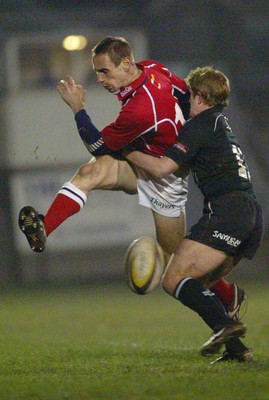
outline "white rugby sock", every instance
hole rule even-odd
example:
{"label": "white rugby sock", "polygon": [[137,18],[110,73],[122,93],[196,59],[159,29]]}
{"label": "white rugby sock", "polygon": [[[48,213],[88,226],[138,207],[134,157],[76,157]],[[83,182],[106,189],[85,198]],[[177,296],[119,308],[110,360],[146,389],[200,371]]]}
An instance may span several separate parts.
{"label": "white rugby sock", "polygon": [[78,188],[70,182],[66,182],[58,193],[60,193],[70,198],[79,204],[80,208],[81,210],[85,204],[87,200],[87,196]]}

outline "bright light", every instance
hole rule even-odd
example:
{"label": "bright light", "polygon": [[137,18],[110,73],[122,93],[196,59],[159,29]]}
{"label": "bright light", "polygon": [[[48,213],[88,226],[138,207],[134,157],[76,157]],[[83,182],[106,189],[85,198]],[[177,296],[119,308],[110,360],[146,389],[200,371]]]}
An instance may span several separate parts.
{"label": "bright light", "polygon": [[87,41],[86,37],[79,35],[72,35],[70,36],[69,36],[64,39],[62,44],[64,48],[65,49],[69,51],[83,50],[86,46],[87,45]]}

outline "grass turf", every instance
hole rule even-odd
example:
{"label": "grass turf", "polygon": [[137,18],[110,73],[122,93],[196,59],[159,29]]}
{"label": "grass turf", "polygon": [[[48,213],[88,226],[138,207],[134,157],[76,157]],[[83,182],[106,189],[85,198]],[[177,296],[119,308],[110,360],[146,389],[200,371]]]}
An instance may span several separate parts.
{"label": "grass turf", "polygon": [[112,286],[107,284],[90,287],[62,289],[2,292],[1,299],[0,328],[0,400],[58,400],[62,399],[83,400],[190,400],[228,400],[269,399],[269,332],[268,289],[261,285],[244,285],[249,294],[248,309],[243,321],[250,327],[245,342],[254,349],[255,361],[249,365],[231,362],[210,366],[210,359],[199,356],[199,349],[202,343],[208,339],[211,333],[200,318],[159,289],[145,296],[135,295],[124,285]]}

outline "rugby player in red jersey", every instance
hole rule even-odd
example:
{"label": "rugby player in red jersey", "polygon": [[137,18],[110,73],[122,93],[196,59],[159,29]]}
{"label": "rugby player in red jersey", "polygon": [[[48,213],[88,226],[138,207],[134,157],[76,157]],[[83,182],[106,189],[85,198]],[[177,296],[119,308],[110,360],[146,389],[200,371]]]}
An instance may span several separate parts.
{"label": "rugby player in red jersey", "polygon": [[[125,39],[117,37],[107,37],[97,44],[92,51],[93,66],[99,83],[110,93],[116,94],[121,104],[121,110],[116,120],[99,131],[92,122],[85,110],[85,91],[82,86],[76,85],[72,77],[60,81],[57,87],[62,98],[72,108],[81,138],[93,157],[90,162],[81,166],[75,176],[61,188],[45,215],[44,219],[31,207],[27,206],[22,209],[19,216],[19,224],[33,251],[40,252],[45,249],[46,239],[62,222],[82,209],[91,191],[97,189],[121,190],[130,194],[138,193],[139,204],[151,208],[156,228],[156,237],[162,248],[167,261],[185,235],[185,205],[187,198],[187,178],[172,174],[165,178],[153,179],[141,169],[127,162],[121,154],[122,148],[131,143],[133,148],[156,157],[164,156],[170,145],[175,143],[178,134],[188,117],[189,105],[189,93],[186,82],[170,72],[166,67],[159,63],[151,60],[135,63],[133,52],[129,44]],[[213,288],[231,315],[236,316],[244,297],[244,290],[222,279]]]}

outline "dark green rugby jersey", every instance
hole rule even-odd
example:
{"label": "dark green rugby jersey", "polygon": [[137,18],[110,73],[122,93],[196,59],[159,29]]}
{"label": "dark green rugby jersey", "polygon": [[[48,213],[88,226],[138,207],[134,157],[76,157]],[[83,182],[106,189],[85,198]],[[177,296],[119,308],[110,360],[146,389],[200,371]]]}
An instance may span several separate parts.
{"label": "dark green rugby jersey", "polygon": [[170,147],[166,155],[180,165],[190,168],[194,176],[195,182],[205,197],[206,202],[221,195],[235,190],[246,191],[253,193],[252,184],[250,180],[250,174],[244,156],[238,143],[232,131],[227,118],[223,113],[223,106],[217,105],[202,112],[186,122],[183,128],[179,133],[177,143]]}

